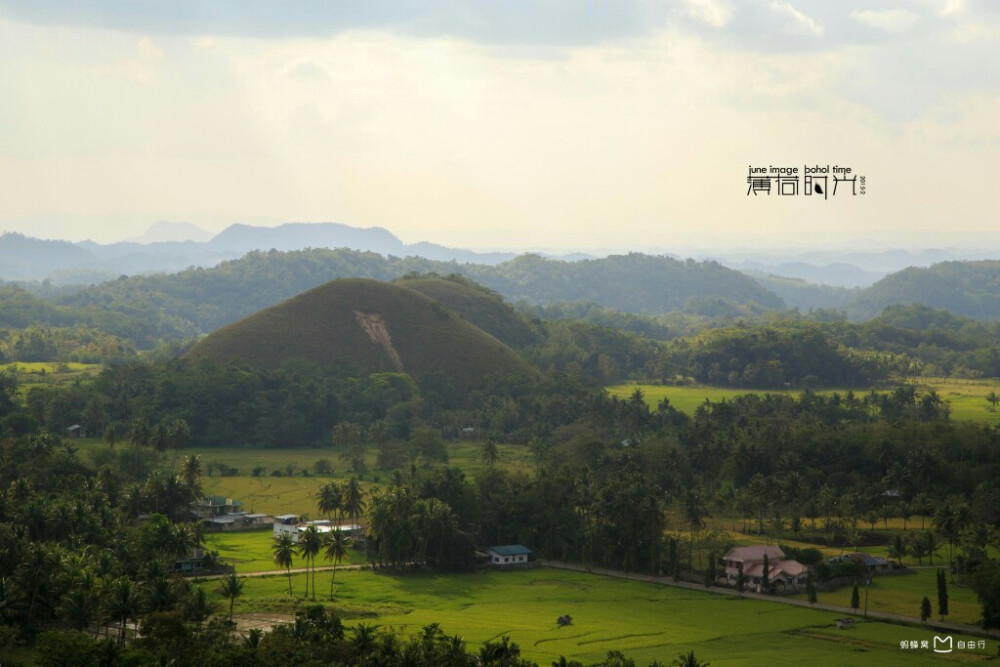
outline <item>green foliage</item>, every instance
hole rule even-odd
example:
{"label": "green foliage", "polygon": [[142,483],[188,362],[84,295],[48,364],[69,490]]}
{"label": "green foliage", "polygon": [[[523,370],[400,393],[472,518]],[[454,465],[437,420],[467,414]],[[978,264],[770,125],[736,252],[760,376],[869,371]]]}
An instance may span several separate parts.
{"label": "green foliage", "polygon": [[983,320],[1000,319],[1000,261],[984,260],[980,261],[952,261],[939,263],[927,268],[911,267],[885,277],[856,296],[846,308],[851,317],[861,318],[874,316],[888,306],[896,304],[920,304],[949,311],[957,315]]}

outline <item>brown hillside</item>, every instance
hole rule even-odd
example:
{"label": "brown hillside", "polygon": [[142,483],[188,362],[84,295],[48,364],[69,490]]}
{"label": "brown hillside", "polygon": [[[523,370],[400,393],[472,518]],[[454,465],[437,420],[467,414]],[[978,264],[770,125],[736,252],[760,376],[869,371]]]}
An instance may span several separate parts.
{"label": "brown hillside", "polygon": [[539,342],[541,335],[526,318],[520,314],[498,294],[468,279],[459,276],[444,278],[433,276],[408,277],[397,279],[396,284],[416,291],[443,304],[475,325],[513,348],[518,349]]}
{"label": "brown hillside", "polygon": [[392,284],[364,279],[340,279],[325,284],[217,330],[197,343],[185,356],[194,359],[210,359],[221,362],[239,358],[260,367],[275,367],[290,358],[302,358],[324,365],[348,365],[368,372],[403,371],[418,379],[431,373],[442,372],[462,387],[473,387],[488,374],[535,374],[534,370],[507,346],[437,302],[415,291]]}

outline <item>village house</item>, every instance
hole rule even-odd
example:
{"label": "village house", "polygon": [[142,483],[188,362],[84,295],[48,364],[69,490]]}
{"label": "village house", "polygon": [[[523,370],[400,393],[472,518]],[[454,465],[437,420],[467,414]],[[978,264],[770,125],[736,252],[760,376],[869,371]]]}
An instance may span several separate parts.
{"label": "village house", "polygon": [[207,496],[191,504],[193,512],[201,519],[241,512],[242,504],[240,501],[219,496]]}
{"label": "village house", "polygon": [[490,547],[479,553],[485,558],[490,566],[499,567],[509,567],[519,565],[526,565],[533,551],[519,544],[515,545],[507,545]]}
{"label": "village house", "polygon": [[325,534],[335,530],[346,533],[353,541],[356,548],[364,544],[365,535],[364,528],[358,524],[351,524],[335,525],[329,520],[322,520],[302,521],[299,515],[294,514],[276,515],[273,521],[273,535],[277,536],[286,533],[291,534],[293,542],[298,543],[300,534],[310,526],[314,526],[320,534]]}
{"label": "village house", "polygon": [[869,575],[874,575],[890,573],[896,570],[900,569],[897,564],[881,556],[875,556],[864,553],[857,552],[845,554],[827,559],[827,563],[831,568],[835,568],[838,564],[846,562],[856,563],[864,568],[864,571]]}
{"label": "village house", "polygon": [[723,558],[725,562],[725,575],[728,582],[735,585],[741,563],[746,585],[759,591],[763,583],[765,554],[768,560],[768,580],[771,585],[779,589],[789,589],[794,590],[806,585],[808,575],[807,568],[797,561],[786,558],[784,553],[779,547],[771,545],[755,545],[744,547],[736,547],[727,552]]}
{"label": "village house", "polygon": [[271,526],[273,520],[271,516],[265,514],[255,513],[235,512],[237,513],[225,514],[202,519],[202,524],[209,532],[220,532],[264,530]]}

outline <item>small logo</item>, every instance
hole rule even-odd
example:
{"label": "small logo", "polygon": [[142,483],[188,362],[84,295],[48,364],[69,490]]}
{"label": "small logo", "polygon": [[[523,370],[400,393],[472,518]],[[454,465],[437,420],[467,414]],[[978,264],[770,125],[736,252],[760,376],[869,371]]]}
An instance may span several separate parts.
{"label": "small logo", "polygon": [[935,653],[951,653],[953,649],[953,640],[951,636],[941,637],[935,635],[933,642],[933,649]]}

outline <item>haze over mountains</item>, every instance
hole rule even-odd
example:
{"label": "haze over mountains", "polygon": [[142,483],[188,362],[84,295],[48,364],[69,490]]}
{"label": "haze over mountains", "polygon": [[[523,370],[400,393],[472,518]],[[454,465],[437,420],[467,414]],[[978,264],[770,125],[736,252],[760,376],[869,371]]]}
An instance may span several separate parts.
{"label": "haze over mountains", "polygon": [[[141,235],[115,243],[77,242],[38,239],[16,233],[0,234],[0,280],[49,280],[56,284],[91,284],[123,275],[178,271],[192,266],[210,267],[228,259],[236,259],[253,250],[296,250],[308,248],[347,248],[395,256],[491,265],[510,260],[525,251],[480,252],[427,242],[406,243],[382,227],[361,228],[339,223],[288,223],[272,227],[235,223],[216,235],[191,223],[160,220]],[[772,275],[803,280],[813,284],[848,288],[867,287],[889,274],[910,267],[924,267],[943,261],[989,259],[1000,254],[984,246],[978,249],[946,248],[917,250],[873,249],[859,242],[865,250],[773,250],[689,249],[683,252],[633,248],[636,252],[680,258],[712,259],[726,266],[756,276]],[[574,261],[613,253],[596,251],[564,253],[539,252],[543,256]]]}
{"label": "haze over mountains", "polygon": [[[333,279],[358,277],[389,281],[411,273],[461,274],[499,293],[506,301],[536,304],[587,302],[628,313],[653,316],[680,311],[712,317],[786,308],[839,310],[853,319],[869,319],[889,305],[919,303],[977,319],[999,318],[1000,261],[960,261],[969,251],[933,250],[911,253],[899,250],[860,253],[812,252],[798,255],[799,261],[787,261],[777,255],[734,254],[715,262],[636,253],[597,258],[577,254],[559,258],[509,253],[480,253],[429,243],[406,244],[385,228],[361,228],[335,223],[290,223],[271,228],[237,224],[203,241],[207,233],[191,224],[159,222],[138,239],[111,244],[42,240],[11,233],[0,236],[0,281],[52,281],[32,288],[38,295],[55,295],[44,312],[60,308],[90,308],[113,302],[116,312],[142,313],[153,305],[180,335],[202,334]],[[940,262],[928,268],[914,267],[877,279],[911,260],[913,264]]]}

